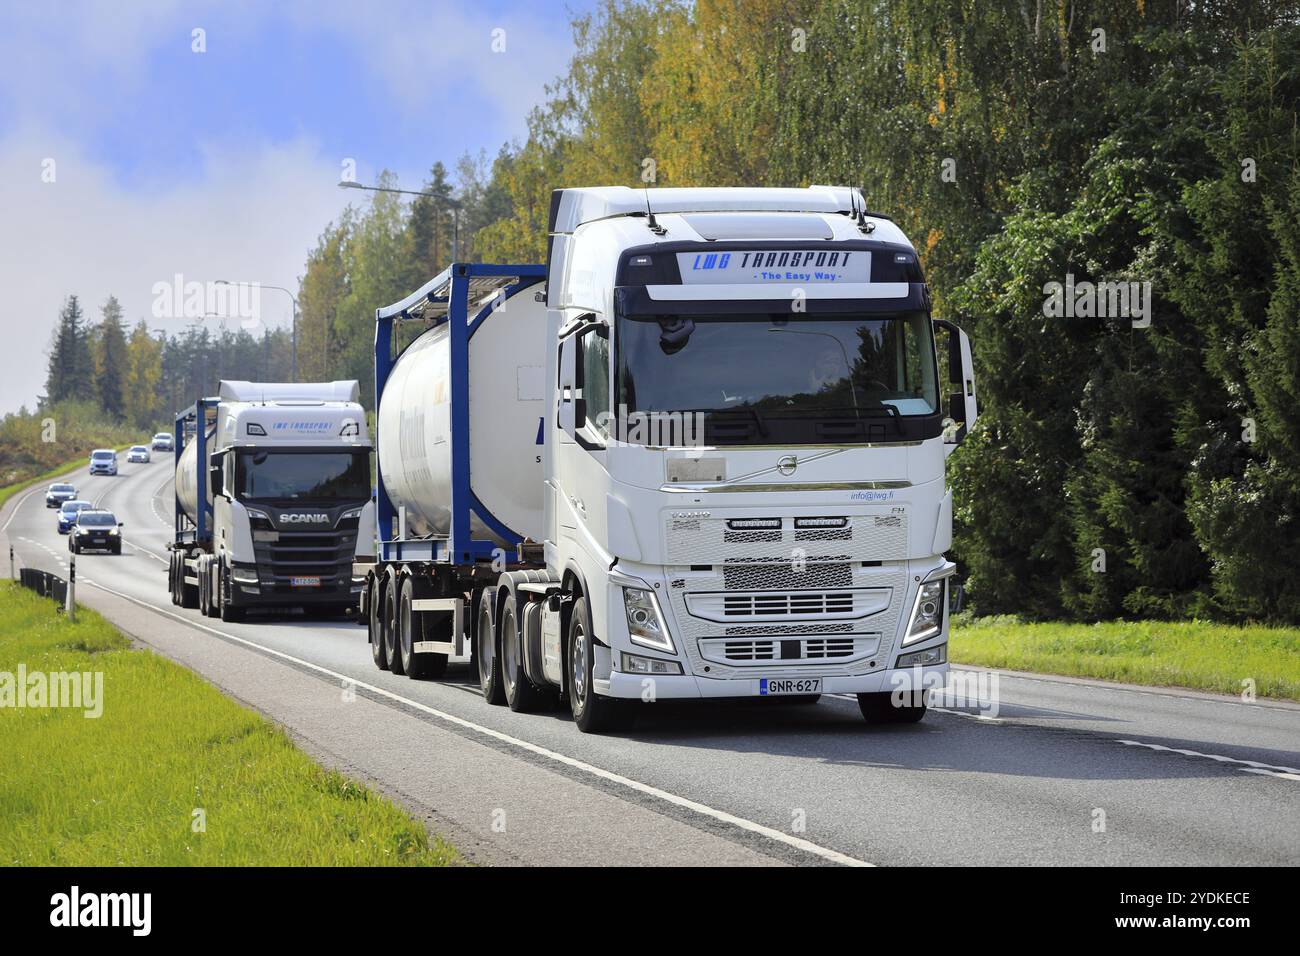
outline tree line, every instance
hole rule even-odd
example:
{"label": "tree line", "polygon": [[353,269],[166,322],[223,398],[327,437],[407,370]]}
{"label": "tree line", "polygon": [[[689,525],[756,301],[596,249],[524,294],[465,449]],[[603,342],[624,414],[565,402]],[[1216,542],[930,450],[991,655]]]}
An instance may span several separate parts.
{"label": "tree line", "polygon": [[170,427],[175,413],[202,396],[215,394],[220,379],[289,381],[291,364],[291,335],[286,329],[267,329],[258,335],[244,328],[230,329],[224,323],[214,329],[196,321],[177,334],[151,328],[143,318],[127,331],[119,301],[111,295],[102,306],[98,323],[89,323],[78,296],[70,294],[59,314],[49,349],[45,391],[38,401],[38,410],[44,412],[68,403],[91,403],[104,421],[145,430]]}

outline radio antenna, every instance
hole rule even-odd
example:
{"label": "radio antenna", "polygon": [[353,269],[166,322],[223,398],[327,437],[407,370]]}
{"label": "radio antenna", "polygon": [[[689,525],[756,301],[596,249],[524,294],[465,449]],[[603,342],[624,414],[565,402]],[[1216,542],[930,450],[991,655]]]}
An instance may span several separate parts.
{"label": "radio antenna", "polygon": [[647,225],[651,232],[658,236],[666,235],[667,230],[658,224],[651,208],[648,185],[643,185],[645,197],[647,216]]}

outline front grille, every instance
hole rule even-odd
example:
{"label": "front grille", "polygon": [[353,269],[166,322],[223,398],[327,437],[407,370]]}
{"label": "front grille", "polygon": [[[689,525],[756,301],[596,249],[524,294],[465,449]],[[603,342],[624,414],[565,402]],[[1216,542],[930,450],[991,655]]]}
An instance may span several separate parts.
{"label": "front grille", "polygon": [[852,613],[854,602],[852,592],[781,592],[781,593],[739,594],[724,595],[722,611],[726,617],[784,616],[803,617]]}
{"label": "front grille", "polygon": [[297,577],[320,577],[322,589],[333,585],[351,587],[351,567],[355,554],[355,532],[333,530],[323,531],[297,531],[281,532],[275,541],[254,541],[257,563],[262,567],[263,584],[290,586],[290,579]]}
{"label": "front grille", "polygon": [[724,587],[728,590],[749,590],[782,591],[819,588],[844,588],[852,586],[852,568],[847,555],[832,556],[807,556],[797,561],[787,558],[728,559],[723,565]]}
{"label": "front grille", "polygon": [[[706,655],[720,650],[722,658],[727,662],[740,663],[811,660],[823,660],[852,657],[858,650],[858,643],[853,637],[822,637],[799,640],[738,640],[732,639],[702,642]],[[877,642],[871,641],[873,648]]]}

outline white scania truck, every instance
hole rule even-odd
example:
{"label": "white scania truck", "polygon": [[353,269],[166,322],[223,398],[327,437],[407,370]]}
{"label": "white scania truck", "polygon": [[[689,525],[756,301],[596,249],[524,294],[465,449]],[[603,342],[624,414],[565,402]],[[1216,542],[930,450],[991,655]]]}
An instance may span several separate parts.
{"label": "white scania truck", "polygon": [[221,381],[218,397],[200,400],[177,416],[175,428],[175,532],[168,572],[172,602],[227,621],[240,619],[249,607],[343,609],[359,609],[363,580],[353,576],[357,558],[373,555],[375,530],[368,431],[357,382],[279,384]]}
{"label": "white scania truck", "polygon": [[[565,701],[583,732],[624,726],[648,700],[854,693],[867,719],[902,722],[923,716],[920,687],[946,675],[952,505],[944,474],[945,457],[977,415],[969,342],[957,327],[932,320],[928,294],[913,245],[888,218],[868,212],[854,189],[635,189],[608,187],[557,190],[552,198],[547,265],[456,264],[402,301],[377,311],[376,357],[379,551],[368,571],[366,603],[374,662],[413,677],[441,675],[450,656],[471,653],[485,698],[520,711]],[[395,357],[394,324],[407,320],[431,326]],[[951,395],[942,395],[935,328],[943,328]]]}

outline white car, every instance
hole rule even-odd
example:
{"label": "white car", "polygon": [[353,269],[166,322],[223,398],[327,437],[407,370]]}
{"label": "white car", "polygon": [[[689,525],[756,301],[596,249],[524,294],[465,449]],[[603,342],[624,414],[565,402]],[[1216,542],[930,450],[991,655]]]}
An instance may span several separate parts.
{"label": "white car", "polygon": [[128,463],[149,463],[151,459],[150,451],[146,446],[140,445],[130,447],[127,456]]}
{"label": "white car", "polygon": [[165,432],[155,434],[151,441],[152,450],[165,451],[173,451],[173,436]]}
{"label": "white car", "polygon": [[118,470],[117,453],[114,449],[97,449],[91,452],[89,463],[89,474],[94,475],[104,475],[115,476]]}

